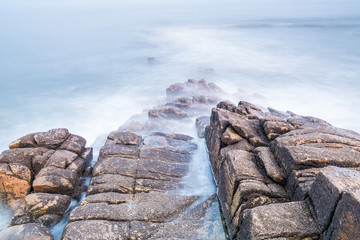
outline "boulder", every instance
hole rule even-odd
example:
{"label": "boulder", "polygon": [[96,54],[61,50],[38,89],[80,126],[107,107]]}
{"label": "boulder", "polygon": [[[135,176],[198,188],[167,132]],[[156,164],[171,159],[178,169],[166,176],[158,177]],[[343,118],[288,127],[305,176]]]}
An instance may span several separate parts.
{"label": "boulder", "polygon": [[31,133],[16,140],[10,143],[9,146],[10,149],[17,148],[24,148],[33,147],[37,147],[37,144],[34,138],[34,136],[38,133]]}
{"label": "boulder", "polygon": [[193,157],[189,154],[185,154],[173,151],[169,151],[164,148],[151,147],[147,146],[143,146],[140,150],[140,158],[143,159],[150,159],[159,160],[167,162],[186,163],[190,162],[192,158]]}
{"label": "boulder", "polygon": [[66,150],[56,150],[47,161],[45,165],[45,167],[51,166],[64,169],[68,166],[77,158],[77,154],[73,152]]}
{"label": "boulder", "polygon": [[134,145],[139,146],[141,142],[141,136],[130,132],[118,131],[113,131],[108,135],[108,139],[112,141],[112,143],[116,144],[129,145]]}
{"label": "boulder", "polygon": [[13,240],[22,240],[26,239],[37,240],[52,240],[54,239],[52,235],[48,229],[44,226],[38,223],[27,223],[29,224],[24,224],[20,225],[12,226],[0,231],[0,239]]}
{"label": "boulder", "polygon": [[40,155],[41,155],[49,150],[48,149],[42,148],[13,148],[15,149],[6,150],[0,154],[0,163],[18,163],[26,166],[30,169],[32,169],[32,160],[35,156]]}
{"label": "boulder", "polygon": [[134,178],[120,175],[108,174],[104,174],[92,178],[89,186],[87,194],[89,195],[106,192],[131,193],[133,193],[134,189],[135,182]]}
{"label": "boulder", "polygon": [[344,240],[348,240],[357,239],[360,235],[360,214],[359,216],[360,208],[360,189],[349,192],[345,192],[338,203],[330,226],[327,230],[325,234],[324,239]]}
{"label": "boulder", "polygon": [[105,157],[99,159],[93,170],[93,177],[98,176],[104,174],[116,174],[131,177],[135,177],[136,175],[137,164],[138,164],[136,160],[132,159],[117,157]]}
{"label": "boulder", "polygon": [[55,225],[61,221],[63,217],[62,215],[54,214],[46,214],[37,218],[35,222],[38,223],[39,223],[49,228]]}
{"label": "boulder", "polygon": [[61,145],[59,148],[60,149],[68,150],[77,154],[81,154],[85,149],[86,141],[83,137],[76,135],[71,134]]}
{"label": "boulder", "polygon": [[227,127],[225,131],[222,135],[221,138],[222,142],[226,144],[227,145],[231,145],[243,140],[244,140],[243,138],[238,135],[232,127]]}
{"label": "boulder", "polygon": [[132,201],[133,195],[131,194],[126,194],[111,192],[103,192],[105,193],[100,193],[87,196],[82,200],[81,205],[83,205],[91,203],[99,203],[104,202],[110,204],[114,204],[127,203]]}
{"label": "boulder", "polygon": [[38,146],[47,148],[54,149],[60,146],[70,135],[69,131],[67,129],[63,128],[60,128],[56,129],[52,129],[46,132],[37,133],[33,136]]}
{"label": "boulder", "polygon": [[63,232],[61,239],[64,240],[76,240],[80,239],[85,240],[101,239],[114,240],[123,240],[128,239],[129,226],[129,222],[121,222],[101,220],[89,220],[85,221],[81,221],[71,222],[67,224]]}
{"label": "boulder", "polygon": [[291,202],[289,203],[283,203],[261,206],[245,210],[242,215],[239,229],[240,230],[236,238],[240,240],[251,239],[262,239],[283,238],[296,239],[315,238],[319,238],[320,232],[316,223],[315,219],[311,216],[310,211],[305,202]]}
{"label": "boulder", "polygon": [[103,146],[100,150],[99,157],[108,157],[112,156],[116,157],[133,159],[137,159],[139,155],[139,150],[137,146],[131,145],[130,145],[111,144]]}
{"label": "boulder", "polygon": [[322,231],[326,230],[329,226],[333,217],[333,214],[336,208],[337,204],[341,197],[344,192],[355,190],[360,188],[360,172],[331,166],[325,168],[321,169],[314,182],[309,193],[311,199]]}

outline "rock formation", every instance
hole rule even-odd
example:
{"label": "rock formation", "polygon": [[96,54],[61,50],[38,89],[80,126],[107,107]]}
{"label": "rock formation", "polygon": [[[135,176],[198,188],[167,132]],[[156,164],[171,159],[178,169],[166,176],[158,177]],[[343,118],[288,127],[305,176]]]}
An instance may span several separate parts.
{"label": "rock formation", "polygon": [[61,220],[63,215],[68,208],[72,199],[79,198],[84,186],[82,184],[80,180],[85,174],[85,170],[92,155],[92,149],[85,147],[86,142],[84,138],[69,133],[68,129],[53,129],[45,132],[32,133],[16,140],[9,145],[10,149],[3,152],[0,156],[0,189],[2,201],[9,205],[15,212],[10,225],[17,225],[0,232],[0,238],[5,239],[17,239],[16,236],[23,236],[27,239],[48,239],[52,238],[51,234],[42,225],[49,227],[55,224]]}
{"label": "rock formation", "polygon": [[358,208],[359,202],[360,176],[359,172],[360,160],[360,135],[352,131],[336,128],[322,120],[311,117],[298,116],[290,112],[284,113],[271,109],[265,113],[253,104],[241,101],[237,106],[227,102],[220,102],[216,108],[212,109],[210,125],[206,127],[206,139],[212,167],[218,186],[218,193],[226,224],[232,239],[353,239],[357,239],[360,227],[360,215],[349,210]]}

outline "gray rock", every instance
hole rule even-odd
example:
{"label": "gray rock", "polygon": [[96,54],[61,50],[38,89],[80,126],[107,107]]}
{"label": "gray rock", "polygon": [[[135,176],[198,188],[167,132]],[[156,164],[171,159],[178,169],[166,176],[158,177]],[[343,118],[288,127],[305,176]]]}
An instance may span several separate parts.
{"label": "gray rock", "polygon": [[93,170],[93,177],[98,176],[104,174],[116,174],[131,177],[135,177],[136,173],[137,166],[137,162],[135,159],[131,159],[118,157],[106,157],[104,158],[100,158],[96,164]]}
{"label": "gray rock", "polygon": [[97,239],[118,240],[123,240],[128,239],[129,229],[129,222],[120,222],[101,220],[89,220],[85,221],[81,221],[71,222],[67,224],[63,232],[61,239],[64,240],[93,240]]}
{"label": "gray rock", "polygon": [[85,150],[86,140],[82,137],[77,135],[71,134],[61,145],[58,149],[62,149],[74,152],[75,153],[80,154]]}
{"label": "gray rock", "polygon": [[131,193],[133,193],[134,189],[135,182],[134,178],[119,175],[109,174],[104,174],[92,178],[89,186],[87,194],[89,195],[106,192]]}
{"label": "gray rock", "polygon": [[232,127],[227,127],[225,131],[222,135],[221,138],[222,142],[226,144],[227,145],[231,145],[243,140],[244,140],[243,138],[238,135]]}
{"label": "gray rock", "polygon": [[47,161],[44,167],[51,166],[64,169],[68,166],[77,158],[77,154],[73,152],[66,150],[56,150]]}
{"label": "gray rock", "polygon": [[328,228],[334,213],[337,204],[340,199],[343,192],[354,190],[360,188],[360,172],[351,170],[330,166],[321,170],[313,184],[310,191],[309,195],[311,199],[322,231]]}
{"label": "gray rock", "polygon": [[177,152],[171,151],[169,151],[163,148],[159,148],[146,146],[143,146],[140,150],[140,158],[146,159],[150,159],[159,160],[167,162],[188,163],[191,159],[192,158],[190,154],[185,154]]}
{"label": "gray rock", "polygon": [[310,211],[305,202],[292,202],[290,203],[272,204],[264,206],[261,206],[250,209],[244,211],[241,218],[240,229],[236,239],[242,240],[253,239],[261,239],[280,238],[282,237],[294,239],[303,239],[307,237],[319,237],[320,232],[314,218],[310,215]]}
{"label": "gray rock", "polygon": [[56,148],[62,144],[70,135],[69,131],[67,129],[63,128],[60,128],[56,129],[52,129],[46,132],[37,133],[33,136],[38,146],[45,147],[53,149]]}
{"label": "gray rock", "polygon": [[123,158],[137,159],[139,155],[139,150],[137,146],[131,145],[126,145],[112,144],[111,144],[103,146],[100,150],[99,157],[109,157],[111,156]]}
{"label": "gray rock", "polygon": [[115,144],[130,145],[134,145],[139,146],[141,142],[141,136],[130,132],[118,131],[113,131],[108,135],[108,139],[113,141],[112,142]]}
{"label": "gray rock", "polygon": [[18,225],[10,227],[9,227],[1,231],[0,232],[0,239],[13,240],[22,240],[26,239],[37,240],[52,240],[54,239],[52,235],[48,229],[40,224],[36,223],[29,223],[27,224]]}
{"label": "gray rock", "polygon": [[111,192],[107,192],[103,193],[100,193],[92,195],[90,195],[84,198],[81,203],[82,205],[92,203],[99,203],[104,202],[110,204],[116,204],[127,203],[132,201],[133,195],[131,194],[126,194]]}

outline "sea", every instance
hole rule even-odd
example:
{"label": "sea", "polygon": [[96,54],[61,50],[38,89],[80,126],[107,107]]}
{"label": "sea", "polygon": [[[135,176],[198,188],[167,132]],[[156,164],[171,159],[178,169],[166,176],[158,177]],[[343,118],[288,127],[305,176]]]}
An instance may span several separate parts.
{"label": "sea", "polygon": [[[63,127],[86,138],[89,146],[93,145],[98,137],[118,128],[131,116],[160,103],[165,97],[165,89],[172,83],[186,81],[190,78],[203,79],[218,84],[228,95],[228,100],[236,103],[240,100],[246,100],[263,107],[271,107],[283,111],[289,110],[298,114],[321,118],[336,126],[360,132],[360,4],[358,0],[205,0],[52,0],[1,0],[0,8],[0,152],[6,150],[10,142],[29,133]],[[0,229],[5,227],[11,214],[0,207]]]}

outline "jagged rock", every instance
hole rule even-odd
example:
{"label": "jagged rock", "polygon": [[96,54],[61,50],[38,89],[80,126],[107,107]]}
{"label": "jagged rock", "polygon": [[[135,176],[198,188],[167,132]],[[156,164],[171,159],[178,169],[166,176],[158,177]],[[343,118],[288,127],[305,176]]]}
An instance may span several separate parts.
{"label": "jagged rock", "polygon": [[286,122],[278,121],[266,121],[263,125],[263,127],[267,136],[267,137],[269,140],[273,140],[277,137],[294,129],[294,127],[290,124]]}
{"label": "jagged rock", "polygon": [[139,146],[141,142],[141,136],[130,132],[116,131],[114,131],[109,134],[108,139],[112,141],[111,142],[115,144],[130,145],[134,145]]}
{"label": "jagged rock", "polygon": [[89,220],[85,221],[81,221],[71,222],[67,224],[63,232],[61,239],[64,240],[76,240],[80,239],[85,240],[101,239],[114,240],[122,240],[128,239],[129,226],[129,222],[120,222],[101,220]]}
{"label": "jagged rock", "polygon": [[36,192],[51,193],[56,193],[68,195],[72,195],[77,184],[78,179],[77,172],[72,170],[58,168],[51,166],[42,169],[36,177],[33,183],[33,187]]}
{"label": "jagged rock", "polygon": [[165,193],[153,192],[151,193],[141,193],[135,194],[134,200],[136,204],[133,210],[133,220],[137,220],[155,222],[167,222],[172,220],[176,218],[181,212],[195,201],[199,197],[195,196],[182,196],[167,194]]}
{"label": "jagged rock", "polygon": [[27,213],[30,214],[32,219],[34,220],[43,215],[48,214],[55,214],[60,215],[64,214],[68,207],[69,207],[71,199],[69,196],[65,195],[57,194],[37,193],[34,193],[27,195],[25,200],[26,208]]}
{"label": "jagged rock", "polygon": [[210,118],[208,116],[204,116],[202,117],[196,118],[196,122],[195,123],[197,130],[197,134],[199,138],[204,138],[205,136],[205,134],[206,126],[210,124]]}
{"label": "jagged rock", "polygon": [[231,145],[243,140],[244,140],[243,138],[238,135],[232,127],[227,127],[225,131],[222,135],[221,138],[222,142],[226,144],[227,145]]}
{"label": "jagged rock", "polygon": [[360,189],[350,192],[345,192],[338,203],[330,226],[327,230],[323,239],[349,240],[353,239],[357,239],[360,235],[360,218],[359,214],[360,210]]}
{"label": "jagged rock", "polygon": [[13,240],[22,240],[26,239],[37,240],[52,240],[54,239],[52,235],[48,229],[40,224],[36,223],[29,223],[27,224],[18,225],[10,227],[9,227],[1,231],[0,232],[0,239]]}
{"label": "jagged rock", "polygon": [[60,128],[56,129],[52,129],[46,132],[37,133],[33,136],[38,146],[44,147],[52,149],[59,147],[69,136],[70,134],[68,130],[64,128]]}
{"label": "jagged rock", "polygon": [[62,149],[74,152],[74,153],[81,154],[85,149],[86,141],[83,137],[76,135],[71,134],[64,142],[63,142],[59,148],[60,149]]}
{"label": "jagged rock", "polygon": [[216,107],[222,109],[227,110],[233,112],[236,107],[233,103],[224,101],[223,101],[219,103],[218,103]]}
{"label": "jagged rock", "polygon": [[14,210],[20,204],[24,202],[26,196],[29,192],[31,188],[31,182],[32,176],[31,172],[29,168],[23,165],[16,163],[7,164],[5,163],[0,163],[0,186],[1,200],[7,202]]}
{"label": "jagged rock", "polygon": [[285,173],[284,171],[278,164],[270,149],[266,147],[259,147],[255,149],[256,156],[258,160],[260,166],[262,166],[266,172],[267,175],[274,181],[280,184],[284,185],[286,182]]}
{"label": "jagged rock", "polygon": [[311,188],[309,195],[311,199],[322,231],[328,228],[331,222],[337,204],[340,199],[343,192],[350,191],[357,189],[360,189],[360,172],[355,171],[336,167],[330,166],[320,170],[320,172],[317,176]]}
{"label": "jagged rock", "polygon": [[294,239],[303,239],[307,237],[314,237],[318,239],[320,232],[314,218],[310,215],[310,211],[305,202],[292,202],[290,203],[272,204],[264,206],[261,206],[250,209],[244,211],[242,217],[241,216],[240,230],[236,238],[240,240],[249,239],[261,239],[280,238],[282,237]]}
{"label": "jagged rock", "polygon": [[319,168],[309,168],[311,169],[297,170],[293,170],[289,176],[287,180],[286,187],[286,189],[290,197],[293,201],[300,201],[305,200],[308,196],[308,194],[313,183],[316,177],[320,170]]}

